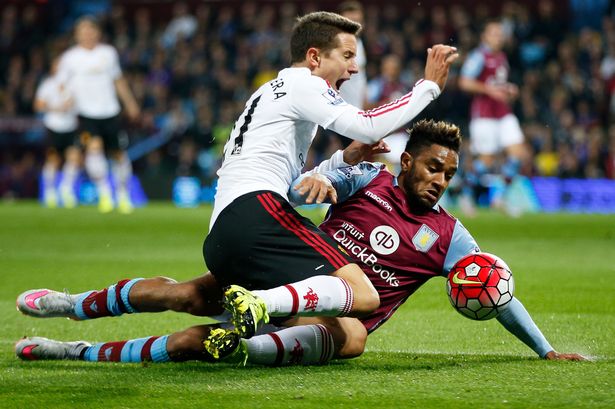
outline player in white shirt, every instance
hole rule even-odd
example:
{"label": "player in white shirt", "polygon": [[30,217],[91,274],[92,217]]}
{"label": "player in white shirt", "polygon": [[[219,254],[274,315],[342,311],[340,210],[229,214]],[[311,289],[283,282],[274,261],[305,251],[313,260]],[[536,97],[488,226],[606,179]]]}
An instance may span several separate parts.
{"label": "player in white shirt", "polygon": [[[318,125],[370,145],[408,123],[439,95],[445,84],[450,66],[458,56],[455,48],[436,44],[428,52],[424,79],[419,80],[411,91],[391,103],[366,111],[346,103],[339,93],[340,86],[358,71],[356,60],[357,35],[361,25],[334,13],[315,12],[298,19],[291,36],[291,67],[281,70],[276,78],[263,85],[249,98],[244,111],[236,122],[224,150],[224,161],[218,173],[219,179],[209,233],[204,244],[204,254],[208,267],[221,286],[230,286],[225,293],[225,307],[234,314],[233,322],[239,335],[250,337],[261,322],[268,322],[268,316],[285,317],[297,315],[344,316],[363,316],[379,306],[378,295],[359,267],[342,252],[334,241],[321,231],[309,220],[299,215],[288,202],[287,192],[292,181],[299,176]],[[334,168],[343,163],[341,154],[333,157],[328,165]],[[272,289],[252,293],[240,286],[253,290]]]}
{"label": "player in white shirt", "polygon": [[[43,197],[46,207],[54,208],[60,203],[67,208],[76,207],[77,201],[74,191],[74,184],[79,172],[81,156],[79,149],[76,145],[77,115],[74,105],[74,100],[67,86],[57,76],[58,59],[54,59],[51,64],[49,76],[44,79],[36,90],[34,102],[34,110],[43,114],[42,120],[46,131],[46,141],[49,146],[46,151],[46,157],[42,172],[43,182]],[[62,154],[66,158],[62,170],[62,177],[56,189],[58,173],[62,160]]]}
{"label": "player in white shirt", "polygon": [[105,155],[105,149],[111,154],[112,164],[112,173],[117,186],[117,195],[118,211],[125,213],[133,211],[129,195],[128,184],[132,174],[132,167],[125,150],[126,146],[119,141],[121,101],[129,118],[134,120],[139,116],[140,110],[121,71],[118,54],[113,46],[100,43],[101,31],[94,19],[86,16],[77,21],[75,28],[76,45],[67,50],[61,57],[58,76],[67,83],[74,96],[82,134],[86,136],[86,152],[85,165],[87,173],[96,186],[99,197],[99,211],[106,212],[113,210],[114,205],[108,180],[108,164]]}

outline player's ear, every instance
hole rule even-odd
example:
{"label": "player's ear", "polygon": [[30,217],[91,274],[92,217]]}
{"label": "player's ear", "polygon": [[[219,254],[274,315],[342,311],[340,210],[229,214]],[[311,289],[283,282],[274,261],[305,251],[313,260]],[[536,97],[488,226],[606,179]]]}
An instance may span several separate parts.
{"label": "player's ear", "polygon": [[307,50],[306,54],[306,58],[310,69],[314,69],[319,67],[320,65],[320,51],[318,48],[312,47]]}
{"label": "player's ear", "polygon": [[413,160],[413,158],[411,154],[405,151],[401,154],[400,161],[402,173],[407,171],[411,168]]}

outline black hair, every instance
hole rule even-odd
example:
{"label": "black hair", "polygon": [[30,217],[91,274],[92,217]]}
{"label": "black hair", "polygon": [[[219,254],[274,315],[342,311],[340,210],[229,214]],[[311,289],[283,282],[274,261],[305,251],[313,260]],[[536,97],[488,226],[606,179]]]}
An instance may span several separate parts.
{"label": "black hair", "polygon": [[361,25],[336,13],[322,11],[310,13],[297,19],[292,31],[290,44],[291,52],[291,63],[296,63],[304,60],[308,49],[312,47],[319,48],[324,54],[338,46],[335,36],[341,32],[357,35],[361,29]]}
{"label": "black hair", "polygon": [[415,123],[412,128],[407,130],[409,139],[404,150],[414,156],[417,156],[424,149],[435,144],[443,146],[459,153],[462,138],[460,130],[456,125],[442,121],[435,121],[431,119],[428,120],[424,119]]}

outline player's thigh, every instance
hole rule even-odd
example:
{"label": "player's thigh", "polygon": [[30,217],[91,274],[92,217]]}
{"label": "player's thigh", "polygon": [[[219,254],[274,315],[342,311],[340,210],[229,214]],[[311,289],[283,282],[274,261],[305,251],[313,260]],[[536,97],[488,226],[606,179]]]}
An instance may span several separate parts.
{"label": "player's thigh", "polygon": [[310,221],[296,212],[284,198],[272,192],[261,191],[247,194],[238,198],[221,212],[205,241],[203,252],[208,267],[221,285],[238,284],[251,289],[267,289],[302,280],[317,275],[328,275],[349,264],[350,260],[339,249],[336,243]]}
{"label": "player's thigh", "polygon": [[477,118],[470,121],[469,127],[470,133],[470,149],[473,154],[482,155],[494,155],[501,149],[498,137],[499,127],[498,120],[489,118]]}
{"label": "player's thigh", "polygon": [[498,133],[500,137],[500,143],[503,148],[507,149],[510,147],[523,144],[524,139],[522,130],[519,122],[516,116],[512,114],[508,114],[499,120],[499,129]]}

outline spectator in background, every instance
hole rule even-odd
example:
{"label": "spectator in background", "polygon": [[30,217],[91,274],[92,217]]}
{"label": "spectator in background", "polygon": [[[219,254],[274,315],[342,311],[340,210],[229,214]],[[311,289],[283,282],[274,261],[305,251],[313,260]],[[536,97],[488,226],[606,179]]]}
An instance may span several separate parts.
{"label": "spectator in background", "polygon": [[80,127],[86,146],[85,166],[88,174],[96,186],[99,198],[99,210],[104,213],[112,211],[114,207],[111,189],[108,180],[108,164],[105,155],[105,148],[112,153],[112,173],[116,181],[118,210],[122,213],[130,213],[134,209],[129,194],[128,184],[132,175],[132,165],[125,150],[128,141],[120,141],[120,132],[121,122],[119,97],[130,119],[136,120],[140,114],[140,110],[121,71],[117,51],[113,46],[100,43],[101,31],[97,23],[93,18],[87,16],[79,19],[75,26],[75,37],[77,44],[65,52],[61,57],[58,70],[59,81],[66,83],[74,96],[79,117]]}
{"label": "spectator in background", "polygon": [[[502,173],[508,181],[515,177],[526,155],[523,134],[517,117],[512,113],[511,104],[518,96],[518,87],[508,81],[510,69],[507,58],[502,49],[505,40],[502,23],[495,20],[487,20],[481,33],[481,45],[470,53],[462,67],[459,83],[461,89],[473,95],[469,124],[471,152],[476,156],[474,170],[477,175],[476,180],[482,181],[485,174]],[[499,168],[498,155],[504,151],[506,155],[506,162]],[[492,204],[496,206],[504,206],[503,197],[495,197]]]}
{"label": "spectator in background", "polygon": [[[402,80],[402,62],[398,55],[391,54],[383,56],[380,67],[380,75],[368,82],[366,107],[369,109],[389,103],[394,101],[406,94],[413,87]],[[407,142],[407,134],[403,128],[383,139],[392,150],[376,159],[384,162],[391,167],[392,173],[398,173],[400,170],[400,154],[404,149]]]}
{"label": "spectator in background", "polygon": [[[43,198],[46,206],[52,208],[56,207],[60,201],[65,208],[72,208],[76,206],[77,200],[74,190],[74,185],[79,172],[81,156],[79,149],[76,145],[77,115],[74,105],[74,100],[66,84],[57,77],[58,59],[54,59],[51,66],[50,75],[42,81],[36,92],[34,103],[34,110],[43,114],[43,123],[46,129],[46,141],[49,145],[46,152],[46,157],[42,173],[43,181]],[[59,167],[62,161],[61,155],[66,156],[62,172],[62,177],[56,190],[56,185]]]}
{"label": "spectator in background", "polygon": [[[365,49],[361,37],[357,35],[357,53],[355,58],[358,68],[358,73],[353,74],[350,79],[340,88],[340,94],[345,101],[354,106],[361,108],[365,107],[367,88],[367,79],[365,70],[367,61]],[[338,6],[338,13],[343,16],[364,26],[364,14],[363,7],[359,1],[345,1]]]}
{"label": "spectator in background", "polygon": [[162,36],[161,41],[163,47],[168,48],[174,47],[178,41],[189,39],[196,33],[198,26],[198,22],[197,18],[189,13],[188,5],[184,2],[177,2],[173,7],[173,17],[167,26]]}

